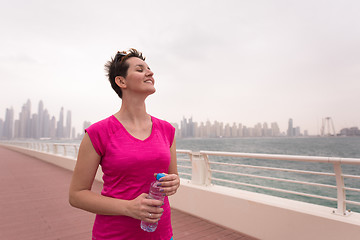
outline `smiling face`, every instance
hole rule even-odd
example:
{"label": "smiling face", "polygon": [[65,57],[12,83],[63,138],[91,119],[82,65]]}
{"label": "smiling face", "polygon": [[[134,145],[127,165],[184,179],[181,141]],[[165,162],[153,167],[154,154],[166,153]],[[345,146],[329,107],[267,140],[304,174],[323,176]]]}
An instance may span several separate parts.
{"label": "smiling face", "polygon": [[146,62],[139,58],[135,57],[130,58],[125,61],[129,66],[126,77],[118,76],[115,78],[117,84],[122,90],[124,94],[136,93],[137,94],[144,94],[147,96],[155,92],[153,73],[150,69]]}

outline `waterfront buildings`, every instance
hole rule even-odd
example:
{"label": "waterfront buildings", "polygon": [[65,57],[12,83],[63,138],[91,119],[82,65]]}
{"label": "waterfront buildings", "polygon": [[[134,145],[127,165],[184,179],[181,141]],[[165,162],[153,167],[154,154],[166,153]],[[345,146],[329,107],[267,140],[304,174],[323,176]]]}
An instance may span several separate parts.
{"label": "waterfront buildings", "polygon": [[38,105],[38,109],[37,113],[31,113],[31,102],[29,99],[22,107],[18,119],[14,120],[14,112],[13,108],[6,109],[5,117],[5,121],[0,119],[0,139],[21,139],[32,138],[34,139],[49,138],[53,139],[58,138],[71,138],[70,133],[73,132],[73,137],[75,134],[75,130],[71,126],[71,111],[67,111],[66,125],[64,127],[64,110],[62,107],[60,113],[59,119],[58,123],[53,115],[52,118],[47,110],[48,109],[44,109],[44,105],[41,100]]}
{"label": "waterfront buildings", "polygon": [[[75,130],[72,126],[72,114],[69,109],[66,113],[66,117],[64,108],[60,108],[58,122],[54,116],[50,116],[48,110],[44,108],[44,104],[41,100],[38,105],[38,109],[37,113],[31,113],[31,102],[29,99],[22,107],[18,119],[14,120],[14,108],[6,108],[4,120],[0,118],[0,139],[24,139],[28,138],[39,139],[43,138],[54,139],[67,139],[82,138],[84,133],[83,130],[76,136]],[[197,123],[191,118],[187,119],[184,117],[181,122],[172,124],[176,130],[176,137],[181,138],[230,138],[253,137],[273,137],[286,136],[291,137],[308,136],[306,129],[302,134],[299,127],[294,127],[293,119],[290,118],[288,122],[288,128],[285,133],[281,131],[277,122],[267,123],[258,123],[253,126],[246,126],[241,123],[225,123],[217,121],[211,122],[209,121]],[[350,136],[360,136],[360,130],[355,127],[347,129],[342,129],[339,135]],[[84,130],[92,124],[85,120],[83,128]]]}
{"label": "waterfront buildings", "polygon": [[358,127],[353,127],[349,128],[345,128],[340,130],[340,135],[343,136],[360,136],[360,131]]}
{"label": "waterfront buildings", "polygon": [[217,138],[222,137],[226,138],[249,137],[277,137],[285,134],[282,134],[278,125],[276,122],[272,122],[269,126],[268,123],[259,123],[252,127],[248,127],[240,123],[227,123],[225,124],[221,122],[215,121],[212,123],[209,121],[198,123],[193,121],[192,118],[187,119],[183,118],[180,125],[181,126],[180,130],[178,124],[173,124],[176,130],[176,136],[180,138],[189,138],[193,137],[198,138]]}

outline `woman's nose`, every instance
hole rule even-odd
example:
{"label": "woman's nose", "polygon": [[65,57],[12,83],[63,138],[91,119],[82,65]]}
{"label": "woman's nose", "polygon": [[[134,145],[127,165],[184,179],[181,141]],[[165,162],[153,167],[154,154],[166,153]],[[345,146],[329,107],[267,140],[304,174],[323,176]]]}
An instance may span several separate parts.
{"label": "woman's nose", "polygon": [[153,76],[155,74],[150,70],[151,69],[147,70],[146,75],[149,76]]}

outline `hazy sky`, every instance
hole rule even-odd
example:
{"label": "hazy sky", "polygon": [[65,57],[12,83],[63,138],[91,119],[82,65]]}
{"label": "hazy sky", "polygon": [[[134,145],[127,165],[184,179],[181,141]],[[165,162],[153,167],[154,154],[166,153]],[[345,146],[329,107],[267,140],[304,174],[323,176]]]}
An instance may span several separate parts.
{"label": "hazy sky", "polygon": [[121,107],[121,101],[112,89],[105,76],[104,65],[118,50],[126,50],[132,47],[143,52],[154,74],[157,92],[147,99],[147,109],[150,114],[169,121],[179,123],[183,116],[192,117],[195,122],[220,120],[225,123],[237,122],[252,127],[259,122],[278,122],[282,131],[286,131],[288,119],[293,117],[294,125],[315,135],[321,126],[321,118],[332,117],[337,131],[344,127],[360,126],[360,1],[306,0],[299,1],[283,0],[209,1],[183,0],[91,1],[64,0],[60,1],[0,0],[0,83],[0,118],[4,119],[6,108],[13,106],[16,120],[22,106],[29,98],[32,102],[32,113],[37,112],[38,102],[42,99],[46,109],[58,119],[60,108],[72,111],[73,122],[78,133],[84,120],[95,122],[115,113]]}

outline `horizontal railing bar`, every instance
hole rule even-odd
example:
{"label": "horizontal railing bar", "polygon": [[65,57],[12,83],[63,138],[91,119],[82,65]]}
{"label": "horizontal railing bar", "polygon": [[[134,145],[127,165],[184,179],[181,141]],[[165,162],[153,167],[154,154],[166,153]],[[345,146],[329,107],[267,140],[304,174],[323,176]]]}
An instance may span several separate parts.
{"label": "horizontal railing bar", "polygon": [[353,191],[360,192],[360,189],[348,187],[344,187],[345,190]]}
{"label": "horizontal railing bar", "polygon": [[233,157],[254,158],[258,159],[277,160],[297,161],[308,162],[313,162],[332,163],[349,164],[353,164],[360,165],[360,159],[354,158],[345,158],[329,157],[307,156],[291,155],[269,154],[260,154],[250,153],[226,152],[204,151],[200,151],[200,154],[210,155],[217,156],[229,156]]}
{"label": "horizontal railing bar", "polygon": [[178,165],[177,167],[179,168],[192,169],[192,167],[188,166]]}
{"label": "horizontal railing bar", "polygon": [[189,159],[179,159],[178,157],[177,161],[191,162],[191,160]]}
{"label": "horizontal railing bar", "polygon": [[335,174],[333,173],[323,172],[319,172],[300,170],[292,169],[280,168],[268,167],[252,165],[242,164],[234,164],[215,162],[211,161],[209,162],[210,164],[219,165],[232,166],[236,167],[236,166],[248,168],[262,169],[267,170],[282,171],[299,173],[308,174],[320,175],[329,176],[335,176]]}
{"label": "horizontal railing bar", "polygon": [[302,184],[314,186],[330,188],[336,189],[336,186],[323,184],[318,183],[314,183],[301,181],[287,179],[270,177],[264,176],[255,175],[249,174],[237,173],[224,171],[218,170],[211,170],[211,172],[213,172],[229,174],[240,176],[250,177],[255,178],[271,180],[284,182]]}
{"label": "horizontal railing bar", "polygon": [[71,144],[65,143],[53,143],[53,145],[60,146],[75,146],[79,147],[80,145]]}
{"label": "horizontal railing bar", "polygon": [[360,179],[360,176],[352,175],[342,174],[342,177],[347,178]]}
{"label": "horizontal railing bar", "polygon": [[303,196],[310,197],[327,200],[336,202],[338,200],[335,198],[327,197],[323,196],[310,194],[293,191],[269,187],[267,187],[259,185],[244,183],[236,182],[229,180],[220,179],[216,178],[212,178],[212,179],[217,181],[231,183],[235,184],[240,185],[257,188],[261,188],[267,190],[275,191],[280,192]]}
{"label": "horizontal railing bar", "polygon": [[178,172],[178,174],[189,176],[191,177],[191,174],[182,172]]}
{"label": "horizontal railing bar", "polygon": [[192,151],[190,150],[188,150],[176,149],[176,153],[187,154],[191,155],[192,153]]}
{"label": "horizontal railing bar", "polygon": [[345,200],[346,203],[357,205],[360,205],[360,202],[353,201],[349,200]]}

